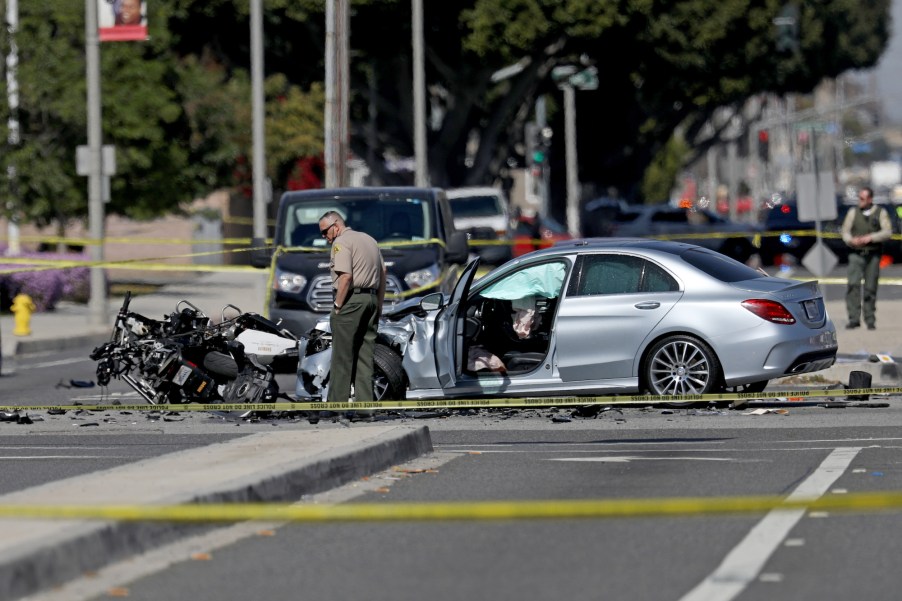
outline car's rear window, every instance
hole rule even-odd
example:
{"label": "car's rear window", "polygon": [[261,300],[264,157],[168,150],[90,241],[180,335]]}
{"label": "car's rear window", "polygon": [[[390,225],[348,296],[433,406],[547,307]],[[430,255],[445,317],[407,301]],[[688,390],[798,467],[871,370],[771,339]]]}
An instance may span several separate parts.
{"label": "car's rear window", "polygon": [[729,283],[766,277],[762,273],[750,267],[731,258],[711,250],[699,248],[685,250],[680,256],[683,260],[720,281]]}
{"label": "car's rear window", "polygon": [[452,214],[456,217],[483,217],[501,215],[505,214],[501,201],[497,196],[484,195],[455,198],[449,198]]}

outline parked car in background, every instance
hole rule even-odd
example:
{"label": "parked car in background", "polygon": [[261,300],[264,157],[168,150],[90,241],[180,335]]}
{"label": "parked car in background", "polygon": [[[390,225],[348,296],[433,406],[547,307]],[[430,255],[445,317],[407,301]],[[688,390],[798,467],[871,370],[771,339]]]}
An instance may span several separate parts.
{"label": "parked car in background", "polygon": [[667,205],[629,205],[626,209],[614,212],[607,205],[599,211],[588,211],[584,226],[587,236],[638,237],[658,238],[692,243],[718,252],[744,263],[749,261],[757,252],[756,237],[760,230],[757,225],[732,222],[708,210],[697,208],[680,208]]}
{"label": "parked car in background", "polygon": [[[816,224],[812,221],[800,222],[796,203],[791,200],[775,205],[766,212],[763,222],[763,234],[761,239],[760,254],[763,265],[798,265],[816,241]],[[852,206],[838,201],[836,219],[822,222],[821,229],[823,242],[837,256],[839,263],[843,264],[848,262],[849,247],[841,240],[841,228],[843,220]],[[898,262],[902,261],[902,244],[898,238],[884,244],[884,255],[887,261]],[[897,235],[902,233],[902,224],[894,206],[884,206],[888,211],[893,227],[893,233]]]}
{"label": "parked car in background", "polygon": [[533,216],[520,215],[515,222],[514,236],[512,257],[518,257],[538,249],[552,247],[555,243],[572,239],[566,227],[550,217],[537,215]]}
{"label": "parked car in background", "polygon": [[446,190],[450,204],[455,226],[458,230],[467,233],[470,248],[483,262],[498,266],[510,259],[512,255],[511,243],[512,239],[511,214],[508,202],[501,190],[491,187],[465,187]]}
{"label": "parked car in background", "polygon": [[[377,346],[376,388],[385,399],[466,398],[486,396],[530,396],[648,392],[659,395],[713,393],[726,390],[762,391],[770,379],[822,370],[834,363],[837,350],[836,330],[828,315],[818,282],[771,277],[716,252],[695,245],[656,240],[585,239],[563,242],[503,265],[474,282],[478,259],[468,264],[451,295],[431,294],[385,313]],[[318,368],[315,353],[325,352],[323,344],[312,344],[301,362],[302,383],[313,382]]]}
{"label": "parked car in background", "polygon": [[[406,297],[453,289],[460,272],[458,266],[467,262],[468,252],[465,235],[455,229],[449,204],[444,190],[436,188],[396,187],[365,187],[357,188],[321,189],[287,192],[281,196],[273,239],[276,254],[270,294],[265,311],[267,317],[299,336],[304,334],[321,318],[329,314],[334,300],[329,266],[331,250],[319,229],[319,218],[329,210],[337,211],[351,228],[368,233],[378,242],[387,268],[386,303],[387,308]],[[253,255],[252,262],[255,267],[270,267],[273,249]]]}

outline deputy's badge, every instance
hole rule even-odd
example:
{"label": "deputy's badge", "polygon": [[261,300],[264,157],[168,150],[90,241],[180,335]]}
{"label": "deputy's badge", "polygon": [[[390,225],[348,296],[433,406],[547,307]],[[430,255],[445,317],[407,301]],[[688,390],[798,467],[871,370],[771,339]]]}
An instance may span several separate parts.
{"label": "deputy's badge", "polygon": [[341,249],[341,248],[339,245],[335,244],[333,244],[333,255],[338,253]]}

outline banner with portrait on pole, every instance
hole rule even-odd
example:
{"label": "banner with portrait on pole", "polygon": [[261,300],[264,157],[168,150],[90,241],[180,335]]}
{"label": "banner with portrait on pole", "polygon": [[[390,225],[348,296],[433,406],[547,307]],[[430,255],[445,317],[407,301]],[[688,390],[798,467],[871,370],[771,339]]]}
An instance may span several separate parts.
{"label": "banner with portrait on pole", "polygon": [[146,13],[146,0],[98,0],[98,30],[100,42],[115,41],[143,41],[148,39]]}

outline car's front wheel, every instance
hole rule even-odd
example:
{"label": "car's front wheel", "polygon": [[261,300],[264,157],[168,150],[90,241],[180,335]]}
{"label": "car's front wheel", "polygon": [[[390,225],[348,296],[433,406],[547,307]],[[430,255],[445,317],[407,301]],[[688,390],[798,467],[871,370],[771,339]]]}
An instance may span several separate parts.
{"label": "car's front wheel", "polygon": [[643,365],[643,374],[645,385],[651,394],[666,395],[705,394],[714,392],[717,385],[721,378],[719,364],[713,350],[704,342],[694,337],[686,335],[676,335],[664,338],[653,345],[649,350]]}
{"label": "car's front wheel", "polygon": [[404,400],[406,387],[401,357],[395,352],[383,344],[376,344],[374,351],[374,397],[375,401],[390,400]]}

